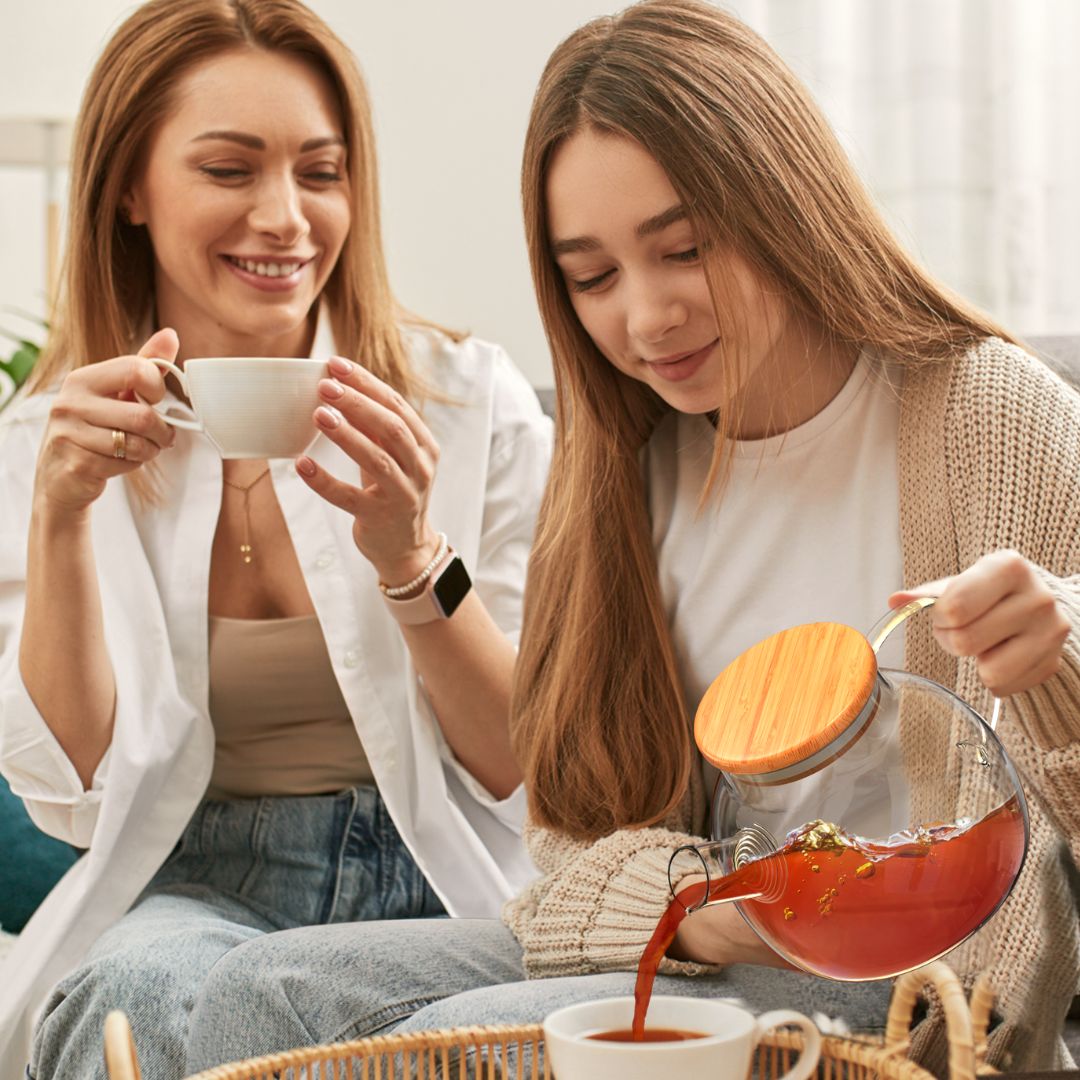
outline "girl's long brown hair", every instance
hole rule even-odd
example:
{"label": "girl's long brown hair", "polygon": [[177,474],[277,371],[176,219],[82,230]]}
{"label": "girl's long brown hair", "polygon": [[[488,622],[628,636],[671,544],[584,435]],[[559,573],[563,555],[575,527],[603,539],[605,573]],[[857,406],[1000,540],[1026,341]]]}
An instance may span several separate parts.
{"label": "girl's long brown hair", "polygon": [[193,67],[214,56],[245,47],[286,52],[306,59],[324,73],[337,93],[347,147],[352,219],[347,240],[324,290],[339,352],[362,359],[367,368],[408,396],[419,389],[398,333],[396,306],[390,289],[382,249],[376,158],[369,101],[363,80],[349,50],[316,15],[297,0],[151,0],[132,14],[114,34],[94,68],[83,97],[75,132],[70,172],[67,250],[56,312],[46,348],[32,375],[31,389],[45,389],[74,367],[130,352],[153,304],[153,255],[147,230],[124,221],[120,201],[133,180],[153,129],[172,107],[177,85]]}
{"label": "girl's long brown hair", "polygon": [[[686,790],[693,756],[689,724],[655,566],[640,452],[667,406],[646,386],[621,374],[600,354],[576,317],[564,282],[551,253],[545,201],[548,169],[557,146],[583,128],[636,140],[663,166],[694,227],[721,326],[738,323],[738,312],[726,308],[723,267],[710,263],[708,251],[735,250],[835,343],[875,347],[909,364],[953,357],[989,335],[1009,336],[991,320],[937,284],[906,254],[890,233],[809,93],[761,38],[719,8],[693,0],[646,0],[615,16],[595,19],[558,46],[545,68],[532,106],[522,169],[524,216],[534,284],[553,359],[557,402],[557,442],[530,568],[512,714],[512,742],[524,770],[533,820],[585,840],[620,828],[656,823],[676,807]],[[721,475],[731,409],[721,409],[712,475]]]}

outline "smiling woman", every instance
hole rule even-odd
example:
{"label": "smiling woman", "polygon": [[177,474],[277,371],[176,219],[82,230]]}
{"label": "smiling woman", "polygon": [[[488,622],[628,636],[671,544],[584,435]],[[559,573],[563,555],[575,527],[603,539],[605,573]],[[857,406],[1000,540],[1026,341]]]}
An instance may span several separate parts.
{"label": "smiling woman", "polygon": [[[399,927],[422,915],[490,915],[534,873],[520,839],[524,803],[509,742],[508,707],[526,561],[550,451],[550,427],[532,391],[501,349],[404,314],[392,298],[382,254],[371,116],[355,61],[325,24],[295,0],[151,0],[121,24],[91,74],[75,134],[67,266],[54,327],[29,394],[5,410],[0,425],[0,503],[11,542],[0,546],[0,768],[40,829],[87,851],[23,931],[0,973],[0,1074],[101,1077],[102,1019],[115,1006],[129,1013],[149,1075],[182,1076],[189,1011],[212,965],[238,944],[283,928],[351,920]],[[248,411],[250,378],[311,356],[324,375],[299,421],[312,440],[295,462],[220,456],[194,422],[178,432],[155,407],[191,418],[191,405],[158,366],[175,360],[186,382],[217,363],[230,410]]]}
{"label": "smiling woman", "polygon": [[[351,211],[346,151],[340,107],[329,79],[315,64],[297,56],[267,51],[246,50],[214,58],[190,71],[177,106],[158,127],[147,148],[145,164],[121,202],[132,226],[145,226],[153,240],[156,267],[155,298],[159,325],[194,328],[181,336],[181,357],[208,355],[300,355],[307,350],[310,327],[306,321],[334,269],[350,228]],[[230,118],[228,131],[213,127],[224,113]],[[214,341],[200,341],[199,328],[206,327]]]}

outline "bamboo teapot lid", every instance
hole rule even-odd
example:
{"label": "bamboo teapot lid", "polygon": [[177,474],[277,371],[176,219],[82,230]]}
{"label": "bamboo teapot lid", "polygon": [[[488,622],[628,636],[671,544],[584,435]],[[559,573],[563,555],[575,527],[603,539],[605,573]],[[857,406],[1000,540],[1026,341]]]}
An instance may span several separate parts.
{"label": "bamboo teapot lid", "polygon": [[843,735],[862,712],[873,690],[877,672],[876,654],[866,636],[851,627],[837,623],[821,622],[797,626],[774,634],[742,653],[717,676],[702,699],[695,717],[695,740],[704,757],[716,767],[731,774],[748,775],[779,773],[808,762]]}

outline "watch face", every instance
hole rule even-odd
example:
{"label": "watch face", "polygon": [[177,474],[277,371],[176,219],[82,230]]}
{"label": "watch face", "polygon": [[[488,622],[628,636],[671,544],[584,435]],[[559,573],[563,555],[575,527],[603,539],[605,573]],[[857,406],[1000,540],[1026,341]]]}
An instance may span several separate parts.
{"label": "watch face", "polygon": [[472,586],[471,580],[462,560],[455,555],[440,574],[433,585],[433,594],[445,618],[450,617],[470,590]]}

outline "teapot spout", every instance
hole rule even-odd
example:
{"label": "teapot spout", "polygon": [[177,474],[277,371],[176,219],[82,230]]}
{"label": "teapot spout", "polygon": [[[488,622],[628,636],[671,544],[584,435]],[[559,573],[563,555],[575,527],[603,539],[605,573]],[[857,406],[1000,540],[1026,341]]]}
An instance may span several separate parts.
{"label": "teapot spout", "polygon": [[[770,903],[780,898],[787,884],[787,868],[783,860],[767,858],[777,850],[777,844],[769,831],[755,823],[726,839],[679,847],[672,855],[668,867],[669,886],[672,896],[682,904],[688,914],[706,906],[750,899]],[[704,872],[704,881],[697,880],[687,887],[684,883],[689,876],[697,877],[699,872]]]}

